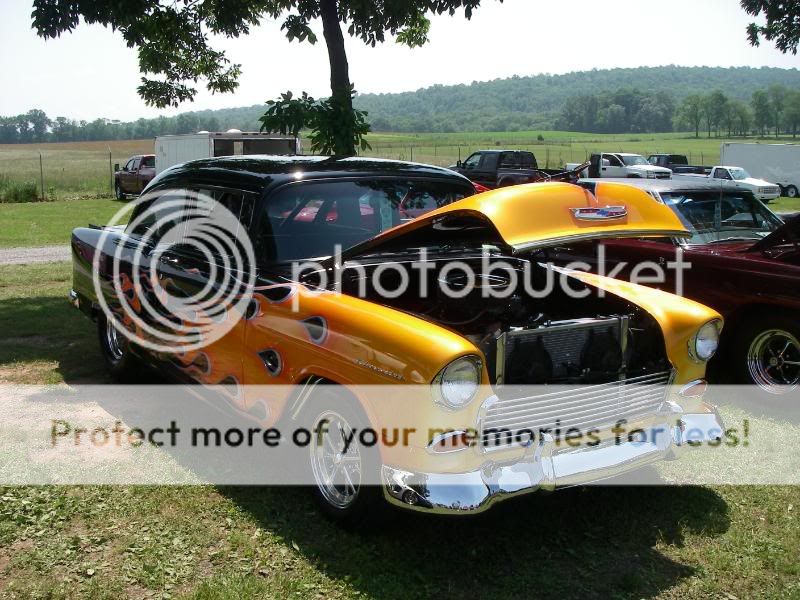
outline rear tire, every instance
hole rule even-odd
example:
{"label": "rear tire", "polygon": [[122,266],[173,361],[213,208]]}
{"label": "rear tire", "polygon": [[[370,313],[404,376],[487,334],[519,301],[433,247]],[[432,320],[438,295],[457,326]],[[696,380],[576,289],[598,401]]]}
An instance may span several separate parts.
{"label": "rear tire", "polygon": [[790,185],[785,188],[785,196],[791,198],[797,198],[798,196],[798,189],[795,185]]}
{"label": "rear tire", "polygon": [[141,363],[130,349],[130,341],[108,320],[104,314],[99,314],[97,320],[97,327],[100,346],[106,365],[113,379],[120,382],[133,382],[142,372]]}
{"label": "rear tire", "polygon": [[735,338],[732,355],[734,372],[739,383],[756,385],[764,392],[775,395],[782,395],[800,387],[800,324],[797,320],[786,315],[778,314],[764,317],[741,327]]}
{"label": "rear tire", "polygon": [[[303,411],[301,422],[311,433],[311,441],[307,449],[308,470],[314,485],[312,493],[321,511],[329,518],[349,528],[366,530],[380,527],[388,510],[388,504],[384,498],[382,486],[377,484],[380,480],[381,461],[377,445],[369,446],[363,444],[359,434],[366,430],[374,431],[360,405],[354,398],[335,385],[319,385]],[[350,437],[354,430],[355,434],[345,453],[342,433]],[[325,429],[320,426],[323,421],[328,425]]]}

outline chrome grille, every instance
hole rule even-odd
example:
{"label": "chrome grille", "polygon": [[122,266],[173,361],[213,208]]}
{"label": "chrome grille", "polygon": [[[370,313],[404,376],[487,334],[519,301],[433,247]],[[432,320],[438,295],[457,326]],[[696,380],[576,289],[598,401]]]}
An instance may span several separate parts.
{"label": "chrome grille", "polygon": [[481,438],[486,449],[505,446],[513,442],[515,433],[522,431],[538,432],[547,429],[555,434],[554,429],[560,429],[563,434],[572,427],[584,432],[593,429],[600,429],[613,425],[622,419],[629,421],[654,415],[665,400],[672,375],[671,370],[598,385],[564,388],[559,391],[527,397],[511,398],[494,398],[483,407],[481,418]]}

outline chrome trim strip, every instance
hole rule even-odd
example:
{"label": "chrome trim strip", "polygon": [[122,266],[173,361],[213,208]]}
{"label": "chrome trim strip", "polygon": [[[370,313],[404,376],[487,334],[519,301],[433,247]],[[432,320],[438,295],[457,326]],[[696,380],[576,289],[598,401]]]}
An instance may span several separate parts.
{"label": "chrome trim strip", "polygon": [[632,230],[618,230],[610,229],[604,231],[571,235],[530,242],[526,242],[512,245],[514,252],[520,252],[529,250],[545,248],[553,245],[613,237],[691,237],[691,233],[685,230],[654,230],[650,229]]}

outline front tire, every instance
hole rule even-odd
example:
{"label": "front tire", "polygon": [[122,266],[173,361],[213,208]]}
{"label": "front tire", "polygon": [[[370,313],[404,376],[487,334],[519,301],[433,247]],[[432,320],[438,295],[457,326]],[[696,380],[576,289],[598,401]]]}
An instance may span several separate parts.
{"label": "front tire", "polygon": [[734,350],[735,370],[741,383],[757,385],[762,391],[775,395],[785,394],[800,387],[800,325],[797,320],[784,315],[779,314],[763,318],[743,327],[736,337]]}
{"label": "front tire", "polygon": [[[370,446],[363,443],[360,432],[374,430],[357,401],[335,385],[320,385],[304,411],[303,423],[307,423],[312,437],[308,449],[308,468],[314,485],[313,495],[322,512],[328,517],[346,527],[364,529],[379,526],[384,517],[387,506],[379,482],[381,464],[377,444]],[[345,439],[352,439],[346,448]]]}
{"label": "front tire", "polygon": [[123,200],[125,199],[125,195],[122,190],[119,181],[115,181],[115,196],[117,200]]}
{"label": "front tire", "polygon": [[133,382],[137,376],[141,374],[141,364],[137,357],[133,354],[130,348],[130,342],[105,315],[101,314],[97,319],[97,325],[100,348],[108,370],[113,379],[122,382]]}
{"label": "front tire", "polygon": [[785,192],[786,197],[793,198],[797,198],[798,196],[798,189],[795,185],[791,185],[786,187]]}

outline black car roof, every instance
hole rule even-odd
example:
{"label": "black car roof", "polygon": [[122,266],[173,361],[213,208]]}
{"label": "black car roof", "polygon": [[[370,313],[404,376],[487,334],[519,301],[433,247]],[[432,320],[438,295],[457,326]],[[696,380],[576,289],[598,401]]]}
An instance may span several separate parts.
{"label": "black car roof", "polygon": [[728,192],[737,191],[742,192],[747,190],[740,190],[704,177],[682,177],[675,179],[615,178],[583,178],[578,181],[579,185],[591,186],[598,183],[607,182],[624,183],[647,191],[662,192],[680,192],[695,191]]}
{"label": "black car roof", "polygon": [[446,168],[417,163],[376,158],[358,157],[342,158],[323,156],[244,155],[194,160],[169,168],[157,177],[157,184],[168,184],[189,181],[201,181],[209,184],[218,183],[236,184],[261,189],[273,184],[302,179],[306,180],[335,177],[370,176],[380,177],[391,176],[422,178],[452,179],[464,183],[466,187],[472,185],[466,177]]}

